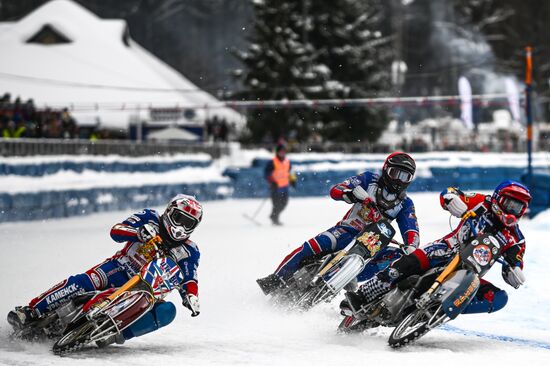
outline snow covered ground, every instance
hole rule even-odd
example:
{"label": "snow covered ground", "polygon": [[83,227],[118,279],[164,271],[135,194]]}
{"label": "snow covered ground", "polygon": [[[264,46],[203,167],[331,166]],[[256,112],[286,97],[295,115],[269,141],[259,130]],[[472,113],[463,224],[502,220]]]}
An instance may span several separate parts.
{"label": "snow covered ground", "polygon": [[[416,345],[397,351],[387,347],[388,329],[380,329],[370,333],[350,336],[337,334],[335,330],[340,320],[337,310],[338,299],[304,314],[286,312],[269,306],[254,280],[271,272],[287,252],[319,232],[331,226],[345,213],[346,204],[325,198],[292,199],[281,219],[287,224],[283,227],[272,227],[268,222],[268,204],[260,214],[261,226],[252,225],[241,215],[254,213],[261,200],[234,200],[205,203],[205,219],[194,235],[202,251],[199,282],[202,313],[198,318],[191,318],[187,309],[178,306],[178,315],[170,326],[159,331],[101,351],[94,348],[68,357],[60,358],[51,354],[49,344],[27,344],[8,340],[9,329],[4,317],[0,321],[0,365],[151,365],[289,365],[364,365],[368,364],[423,365],[493,364],[502,365],[548,365],[550,361],[550,295],[547,239],[550,228],[550,213],[544,213],[535,220],[522,222],[522,227],[528,241],[525,270],[528,281],[521,289],[515,290],[505,285],[496,266],[488,276],[497,285],[509,290],[510,299],[507,308],[494,314],[461,316],[445,329],[435,331],[420,340]],[[5,259],[0,267],[0,313],[5,315],[15,305],[24,303],[67,275],[85,270],[114,253],[120,245],[111,241],[108,234],[111,225],[125,218],[128,212],[117,212],[58,220],[0,224],[1,251]],[[433,193],[412,194],[416,203],[423,242],[437,238],[449,230],[448,215],[439,208],[437,195]],[[178,295],[174,294],[172,299],[178,303]]]}

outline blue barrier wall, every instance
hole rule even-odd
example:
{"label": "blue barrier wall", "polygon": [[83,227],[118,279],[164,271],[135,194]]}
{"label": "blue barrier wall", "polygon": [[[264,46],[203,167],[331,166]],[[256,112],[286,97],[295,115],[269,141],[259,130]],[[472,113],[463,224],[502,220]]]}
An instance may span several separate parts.
{"label": "blue barrier wall", "polygon": [[[469,191],[484,190],[492,190],[502,181],[506,179],[520,180],[521,176],[525,172],[525,168],[507,167],[464,167],[448,168],[432,167],[430,169],[431,176],[426,177],[418,176],[412,183],[409,192],[440,191],[449,186],[457,186]],[[335,184],[340,182],[353,175],[358,174],[357,170],[332,170],[330,171],[300,171],[297,175],[298,181],[295,189],[291,191],[292,196],[322,196],[328,194],[329,189]],[[263,165],[254,163],[252,168],[228,168],[223,174],[231,179],[234,191],[233,198],[264,197],[268,194],[268,189],[263,176]]]}
{"label": "blue barrier wall", "polygon": [[89,170],[105,172],[164,172],[177,169],[189,167],[205,167],[210,166],[211,161],[191,160],[181,160],[172,162],[152,161],[146,161],[138,163],[119,161],[110,161],[106,162],[98,161],[68,161],[14,164],[5,162],[0,162],[0,176],[5,175],[36,176],[41,176],[49,174],[53,174],[63,170],[81,172],[85,170]]}
{"label": "blue barrier wall", "polygon": [[530,212],[529,211],[530,217],[534,217],[541,212],[549,208],[550,208],[550,173],[539,173],[535,172],[530,182],[527,178],[527,174],[522,176],[522,181],[529,186],[531,193],[533,198],[529,208]]}
{"label": "blue barrier wall", "polygon": [[[162,184],[137,187],[90,188],[79,190],[47,191],[23,193],[0,193],[0,222],[65,217],[105,211],[135,209],[151,206],[164,205],[171,196],[183,192],[196,195],[200,200],[222,199],[230,196],[236,198],[266,197],[269,193],[263,175],[266,159],[255,159],[249,168],[227,168],[222,174],[230,178],[228,182],[181,184]],[[449,186],[457,186],[468,191],[491,190],[503,180],[508,179],[520,180],[525,168],[500,166],[486,167],[439,167],[422,168],[409,188],[411,192],[437,192]],[[210,166],[212,160],[184,160],[171,161],[160,160],[141,163],[121,161],[96,162],[87,160],[80,162],[66,161],[16,165],[0,162],[0,174],[40,176],[62,170],[81,171],[87,169],[108,172],[164,172],[185,167],[201,167]],[[341,163],[341,161],[306,159],[293,164],[298,172],[297,188],[290,190],[293,197],[324,196],[334,184],[358,173],[357,169],[341,170],[310,170],[309,165],[317,163]],[[550,174],[537,174],[536,184],[531,187],[533,194],[532,213],[535,214],[550,207]],[[351,159],[344,160],[373,163],[377,166],[383,163],[381,159]]]}
{"label": "blue barrier wall", "polygon": [[228,183],[195,183],[193,184],[158,185],[138,187],[108,188],[101,188],[82,190],[46,191],[30,193],[0,194],[0,222],[31,220],[39,220],[52,218],[69,217],[99,212],[130,209],[137,209],[167,204],[169,199],[179,193],[184,193],[194,195],[200,200],[208,200],[226,198],[225,193],[230,189]]}

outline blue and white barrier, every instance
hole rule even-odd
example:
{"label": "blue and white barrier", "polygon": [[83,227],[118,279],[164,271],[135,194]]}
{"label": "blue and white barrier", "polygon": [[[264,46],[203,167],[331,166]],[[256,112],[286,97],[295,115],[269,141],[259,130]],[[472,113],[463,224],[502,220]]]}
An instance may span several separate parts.
{"label": "blue and white barrier", "polygon": [[207,154],[178,154],[180,155],[168,156],[126,157],[116,156],[54,156],[32,157],[13,157],[0,159],[0,176],[14,175],[23,176],[31,176],[38,177],[57,173],[61,171],[71,171],[80,173],[86,170],[117,173],[122,172],[162,172],[189,167],[208,167],[212,162],[212,158]]}
{"label": "blue and white barrier", "polygon": [[[440,191],[449,186],[456,186],[468,191],[485,190],[492,190],[502,181],[506,179],[520,180],[526,169],[514,167],[496,167],[440,168],[434,167],[424,171],[424,175],[419,175],[411,184],[409,192],[427,192]],[[303,170],[297,172],[297,185],[292,191],[292,196],[319,196],[326,195],[331,187],[349,177],[357,174],[358,170],[343,170],[311,171]],[[268,195],[268,188],[263,182],[263,168],[244,168],[236,169],[228,168],[223,174],[231,179],[235,198],[262,197]]]}
{"label": "blue and white barrier", "polygon": [[180,193],[195,195],[200,201],[226,198],[231,191],[228,183],[218,182],[211,182],[207,183],[173,184],[162,184],[138,187],[95,188],[80,190],[46,191],[8,194],[4,193],[0,194],[0,222],[32,220],[42,220],[46,219],[76,216],[100,212],[130,209],[137,209],[165,205],[170,198]]}
{"label": "blue and white barrier", "polygon": [[[59,157],[13,158],[0,160],[0,169],[4,169],[4,173],[0,173],[0,222],[63,217],[115,210],[137,209],[149,206],[164,205],[170,197],[178,193],[194,194],[201,200],[221,199],[229,197],[238,198],[267,197],[269,191],[263,175],[265,166],[271,155],[267,152],[239,151],[235,156],[212,161],[209,156],[191,155],[168,157],[123,158],[119,157]],[[467,191],[490,191],[502,181],[508,179],[520,180],[525,171],[526,157],[522,154],[440,153],[414,154],[417,165],[417,173],[410,187],[411,192],[431,191],[436,193],[449,186],[457,186]],[[297,186],[291,190],[291,196],[322,196],[327,194],[331,186],[365,170],[379,171],[386,155],[375,154],[289,154],[298,179]],[[534,197],[531,212],[536,213],[550,207],[550,175],[543,175],[532,188]],[[535,155],[535,170],[539,171],[550,168],[550,154],[540,153]]]}

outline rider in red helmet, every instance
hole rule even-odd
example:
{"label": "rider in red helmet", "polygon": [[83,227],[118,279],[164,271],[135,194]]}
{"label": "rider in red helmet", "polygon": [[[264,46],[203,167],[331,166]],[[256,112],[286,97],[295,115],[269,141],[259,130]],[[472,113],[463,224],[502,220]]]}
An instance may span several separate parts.
{"label": "rider in red helmet", "polygon": [[510,181],[505,181],[498,186],[491,197],[491,210],[496,217],[507,227],[512,227],[516,225],[519,218],[520,218],[524,215],[531,200],[531,196],[527,187],[516,182]]}
{"label": "rider in red helmet", "polygon": [[[421,274],[433,267],[444,266],[453,258],[459,245],[473,237],[475,232],[493,234],[503,248],[503,256],[506,262],[502,269],[502,276],[507,283],[517,289],[526,281],[522,271],[525,246],[525,239],[518,226],[518,221],[525,213],[531,200],[531,194],[526,186],[515,181],[507,180],[498,185],[491,196],[475,193],[465,193],[454,187],[449,187],[440,194],[441,207],[460,219],[467,211],[473,210],[477,217],[471,218],[475,231],[464,221],[453,231],[439,240],[423,245],[417,250],[394,261],[390,266],[362,284],[357,292],[346,293],[347,301],[342,302],[341,306],[343,314],[360,313],[363,306],[387,292],[400,280],[414,274]],[[507,302],[507,293],[482,278],[481,285],[475,298],[463,313],[471,313],[494,312],[504,307]]]}
{"label": "rider in red helmet", "polygon": [[[192,316],[197,316],[200,312],[197,275],[200,253],[197,245],[189,237],[202,220],[203,212],[202,206],[194,196],[179,194],[172,198],[162,214],[152,209],[146,209],[133,214],[123,221],[114,225],[109,233],[114,241],[124,243],[121,249],[113,256],[83,273],[72,275],[32,300],[27,306],[19,306],[9,312],[7,319],[15,330],[21,329],[33,322],[40,321],[48,314],[82,293],[120,287],[141,270],[142,266],[149,262],[156,249],[148,246],[148,241],[158,235],[162,240],[163,253],[171,257],[179,266],[184,277],[184,283],[180,291],[183,305],[190,310]],[[176,308],[171,301],[156,303],[152,309],[120,334],[104,341],[97,342],[100,347],[113,342],[122,343],[126,340],[154,331],[169,324],[175,318]]]}

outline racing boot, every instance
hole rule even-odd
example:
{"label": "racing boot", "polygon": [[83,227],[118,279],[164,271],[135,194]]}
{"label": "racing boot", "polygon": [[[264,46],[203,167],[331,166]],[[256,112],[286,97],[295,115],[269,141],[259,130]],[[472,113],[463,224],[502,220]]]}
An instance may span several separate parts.
{"label": "racing boot", "polygon": [[349,316],[362,313],[364,308],[370,301],[359,291],[357,292],[346,292],[345,297],[346,297],[340,304],[340,313],[345,316]]}
{"label": "racing boot", "polygon": [[266,277],[258,279],[256,281],[261,289],[264,293],[266,295],[267,295],[278,289],[284,288],[285,286],[284,282],[280,277],[275,274],[271,274]]}
{"label": "racing boot", "polygon": [[96,341],[96,345],[100,348],[104,348],[110,345],[115,343],[118,344],[124,344],[125,342],[125,338],[123,334],[122,333],[118,333],[116,334],[111,336],[103,340]]}
{"label": "racing boot", "polygon": [[388,292],[391,287],[391,283],[381,280],[379,276],[375,276],[360,286],[357,292],[349,292],[345,293],[347,304],[341,304],[341,308],[344,307],[343,312],[347,306],[354,314],[361,314],[366,312],[369,304],[380,296]]}
{"label": "racing boot", "polygon": [[34,309],[28,306],[18,306],[13,310],[8,313],[7,318],[8,323],[12,326],[15,331],[22,329],[38,318],[38,315]]}

